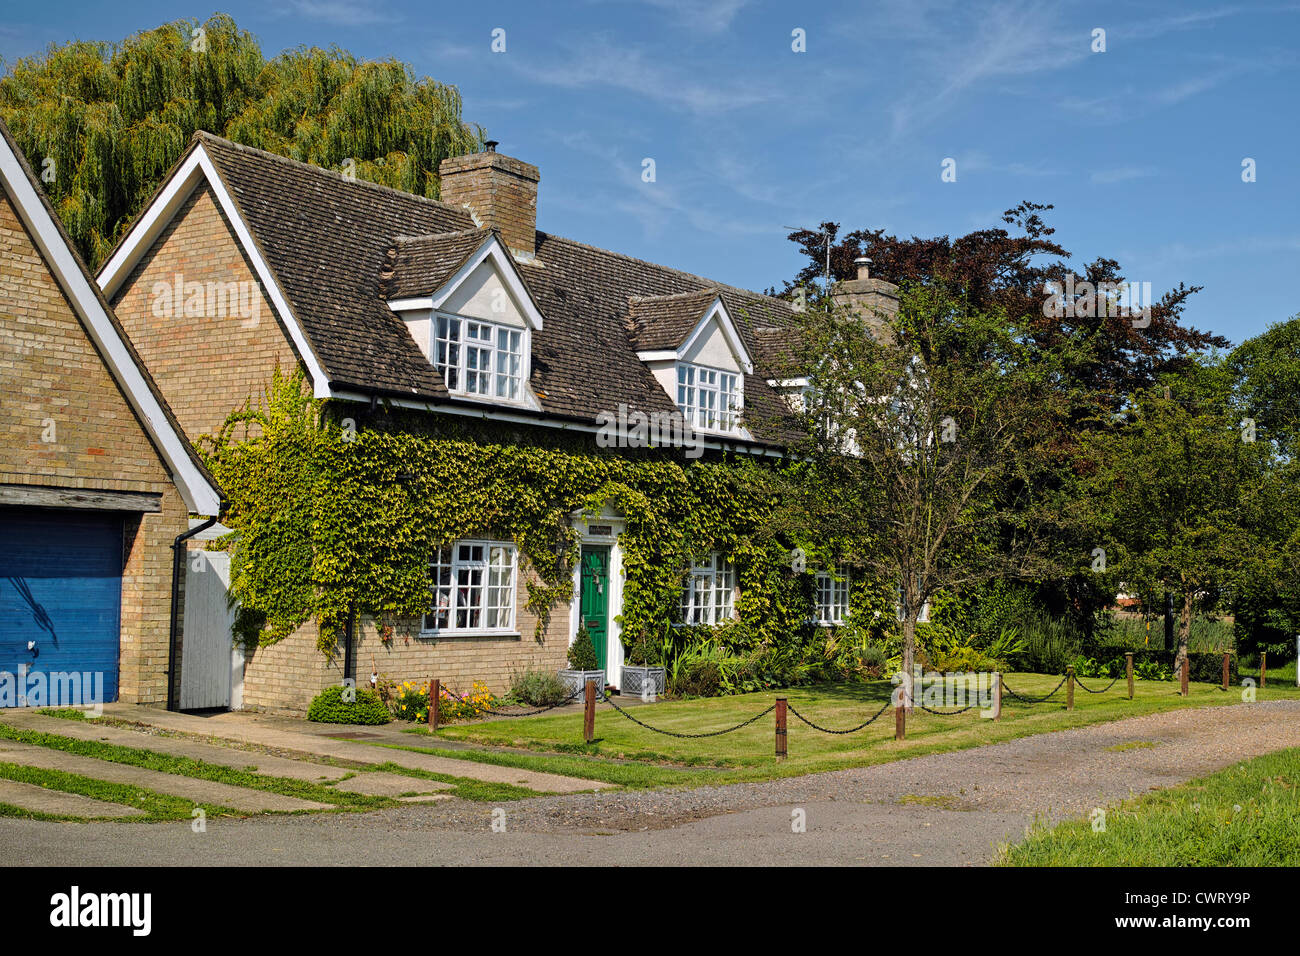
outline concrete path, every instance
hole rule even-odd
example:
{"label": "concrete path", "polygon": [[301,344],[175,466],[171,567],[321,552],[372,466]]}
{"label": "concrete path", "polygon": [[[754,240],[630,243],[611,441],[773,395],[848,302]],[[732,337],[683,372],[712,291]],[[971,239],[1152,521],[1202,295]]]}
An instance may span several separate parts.
{"label": "concrete path", "polygon": [[330,805],[265,791],[244,788],[198,778],[183,776],[112,762],[0,738],[0,761],[36,768],[58,770],[99,780],[135,786],[201,803],[214,804],[245,812],[285,811],[331,809]]}
{"label": "concrete path", "polygon": [[101,817],[119,818],[142,815],[144,811],[138,808],[104,801],[78,794],[53,790],[33,784],[0,778],[0,802],[26,810],[54,815],[64,815],[88,818]]}
{"label": "concrete path", "polygon": [[345,768],[208,744],[189,739],[150,734],[90,721],[78,721],[46,716],[28,710],[0,712],[0,720],[16,728],[89,741],[102,742],[174,756],[185,757],[210,764],[255,772],[264,775],[321,783],[337,780],[352,772]]}
{"label": "concrete path", "polygon": [[427,780],[400,774],[375,771],[361,773],[337,784],[335,789],[377,796],[397,797],[403,794],[431,794],[439,791],[451,789],[454,785],[444,782]]}
{"label": "concrete path", "polygon": [[[489,782],[519,785],[542,793],[570,793],[606,789],[613,785],[590,780],[375,746],[284,728],[283,722],[263,723],[254,715],[227,713],[207,717],[111,703],[103,708],[106,715],[172,730],[243,742],[368,765],[390,762],[406,768]],[[366,733],[370,728],[339,725],[335,733]],[[420,738],[406,735],[408,746],[421,746]],[[384,739],[377,733],[374,739]]]}
{"label": "concrete path", "polygon": [[[159,824],[132,830],[129,844],[119,824],[66,825],[0,818],[0,865],[57,863],[67,865],[139,864],[272,865],[550,865],[617,864],[680,865],[986,865],[1000,842],[1017,840],[1034,819],[1059,819],[1220,769],[1236,761],[1300,744],[1300,701],[1282,701],[1154,714],[978,748],[772,782],[679,790],[578,794],[510,802],[498,807],[455,800],[379,812],[209,821],[207,834],[192,837],[187,824]],[[807,832],[793,832],[794,811],[802,811]],[[1110,748],[1140,740],[1154,746],[1117,750]]]}

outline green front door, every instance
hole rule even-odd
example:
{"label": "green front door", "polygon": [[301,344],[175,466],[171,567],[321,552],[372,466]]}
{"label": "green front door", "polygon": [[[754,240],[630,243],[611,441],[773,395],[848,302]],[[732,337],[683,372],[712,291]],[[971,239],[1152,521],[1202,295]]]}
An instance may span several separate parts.
{"label": "green front door", "polygon": [[606,546],[583,546],[581,557],[581,597],[580,608],[581,622],[585,624],[596,653],[599,668],[606,668],[609,597],[609,560],[610,548]]}

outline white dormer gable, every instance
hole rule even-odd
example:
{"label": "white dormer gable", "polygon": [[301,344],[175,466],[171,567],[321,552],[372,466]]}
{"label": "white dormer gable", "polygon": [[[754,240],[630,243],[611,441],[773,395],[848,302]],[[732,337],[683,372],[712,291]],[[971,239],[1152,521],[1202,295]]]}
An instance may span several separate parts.
{"label": "white dormer gable", "polygon": [[647,366],[693,428],[699,431],[730,435],[750,439],[753,435],[739,423],[744,406],[744,378],[753,372],[753,360],[720,295],[715,297],[676,348],[638,351],[638,356]]}
{"label": "white dormer gable", "polygon": [[544,327],[542,315],[519,274],[507,249],[493,232],[431,296],[389,300],[389,307],[402,318],[417,346],[441,374],[451,396],[540,410],[540,403],[530,387],[532,333]]}
{"label": "white dormer gable", "polygon": [[678,351],[680,360],[745,374],[753,373],[753,363],[734,322],[721,298],[717,297]]}

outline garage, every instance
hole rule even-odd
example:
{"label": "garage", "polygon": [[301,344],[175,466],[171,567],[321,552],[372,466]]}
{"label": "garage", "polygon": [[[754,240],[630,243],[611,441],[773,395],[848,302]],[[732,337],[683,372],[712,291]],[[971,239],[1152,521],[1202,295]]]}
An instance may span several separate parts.
{"label": "garage", "polygon": [[0,696],[3,706],[70,706],[109,702],[117,700],[122,582],[123,518],[121,514],[0,507],[0,670],[13,677]]}

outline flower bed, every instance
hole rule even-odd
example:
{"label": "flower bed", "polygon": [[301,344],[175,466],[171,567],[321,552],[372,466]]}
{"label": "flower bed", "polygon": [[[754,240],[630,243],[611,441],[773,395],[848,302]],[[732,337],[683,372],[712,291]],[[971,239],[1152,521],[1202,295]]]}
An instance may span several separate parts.
{"label": "flower bed", "polygon": [[[406,681],[398,683],[381,679],[379,686],[379,693],[395,719],[423,722],[428,721],[429,687],[428,682]],[[502,706],[501,700],[493,694],[483,682],[475,680],[470,691],[461,697],[453,693],[444,686],[441,688],[438,719],[440,723],[473,719],[483,716],[486,709],[495,709]]]}

